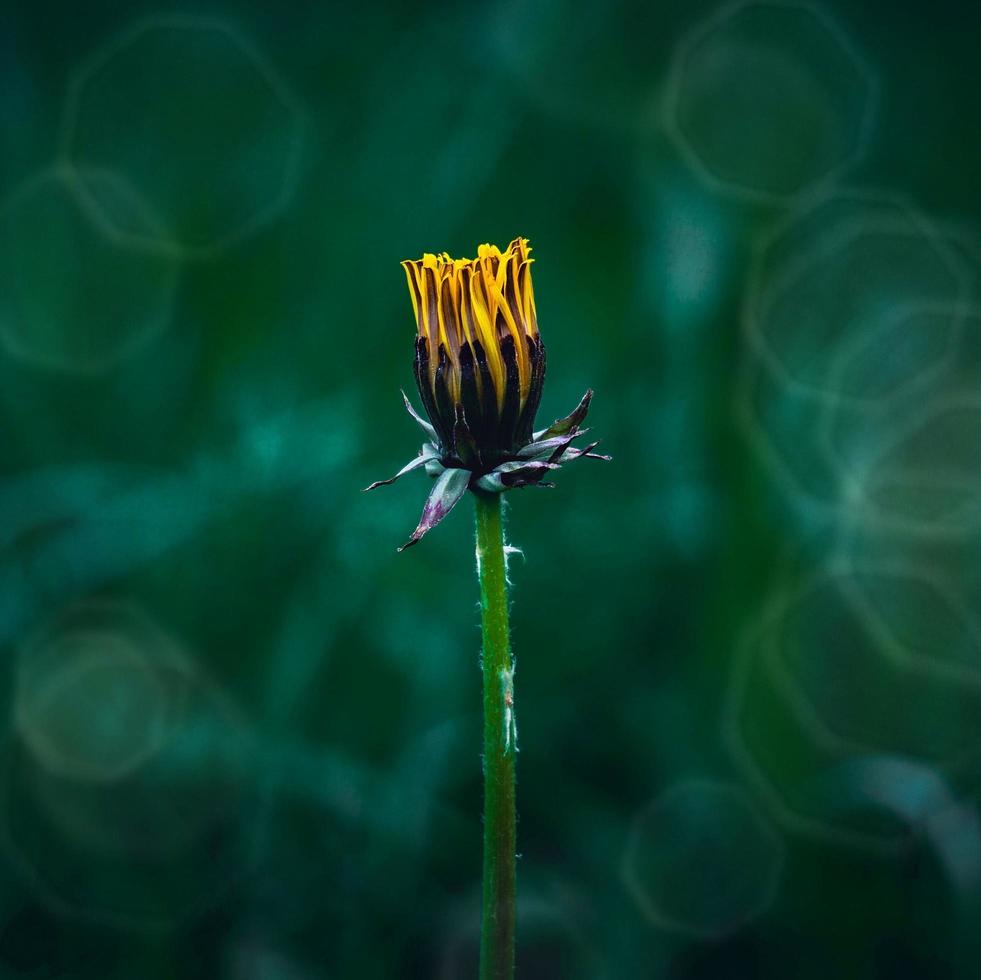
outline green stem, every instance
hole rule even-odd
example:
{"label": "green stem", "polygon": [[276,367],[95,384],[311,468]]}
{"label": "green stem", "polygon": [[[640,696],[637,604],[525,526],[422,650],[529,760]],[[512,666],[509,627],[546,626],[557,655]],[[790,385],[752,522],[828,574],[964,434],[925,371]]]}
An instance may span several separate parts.
{"label": "green stem", "polygon": [[513,661],[509,642],[508,601],[501,496],[476,494],[476,545],[480,591],[483,645],[482,658],[484,714],[484,838],[480,980],[511,980],[514,973],[516,902],[516,836],[515,771],[516,733],[513,703]]}

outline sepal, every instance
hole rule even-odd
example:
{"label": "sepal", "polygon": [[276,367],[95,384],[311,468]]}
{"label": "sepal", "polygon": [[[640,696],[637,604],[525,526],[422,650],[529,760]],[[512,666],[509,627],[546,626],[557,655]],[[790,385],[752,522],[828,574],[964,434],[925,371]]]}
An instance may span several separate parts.
{"label": "sepal", "polygon": [[[501,341],[501,353],[505,374],[505,405],[498,416],[496,398],[482,403],[484,391],[493,395],[494,390],[482,350],[476,343],[472,362],[464,355],[460,397],[453,399],[445,380],[450,360],[442,344],[432,389],[420,382],[429,376],[429,353],[426,338],[420,337],[417,342],[416,374],[425,410],[432,418],[432,424],[416,411],[403,390],[406,410],[429,437],[418,455],[392,478],[372,483],[366,490],[393,483],[404,474],[422,467],[435,483],[427,499],[419,524],[399,552],[417,543],[449,513],[467,491],[498,493],[524,486],[552,487],[545,477],[565,463],[583,457],[610,461],[612,457],[595,453],[597,441],[578,449],[571,444],[590,430],[580,427],[588,413],[593,393],[589,388],[571,414],[532,434],[530,440],[520,445],[520,437],[530,429],[530,418],[517,414],[518,375],[513,342]],[[499,432],[510,433],[511,449],[485,453],[482,447],[487,427],[493,423]],[[529,345],[529,356],[542,355],[535,369],[544,375],[544,348]],[[487,470],[504,453],[504,461]]]}
{"label": "sepal", "polygon": [[596,441],[581,449],[569,446],[564,451],[561,461],[564,462],[583,457],[605,461],[612,461],[613,457],[608,455],[594,453],[593,451],[600,442]]}
{"label": "sepal", "polygon": [[533,440],[538,441],[555,436],[565,435],[577,430],[580,424],[585,420],[593,394],[593,389],[587,389],[578,406],[567,416],[554,422],[547,428],[534,433]]}
{"label": "sepal", "polygon": [[546,458],[553,463],[565,450],[572,441],[589,430],[583,429],[564,436],[555,436],[531,442],[520,449],[516,455],[522,459]]}
{"label": "sepal", "polygon": [[427,445],[423,446],[418,455],[391,478],[375,482],[364,488],[363,493],[379,487],[392,484],[405,474],[425,465],[428,473],[432,463],[439,465],[437,452],[434,447]]}
{"label": "sepal", "polygon": [[407,542],[397,550],[401,552],[418,542],[425,534],[443,520],[465,493],[470,482],[471,474],[469,470],[458,468],[447,468],[440,475],[427,500],[419,523]]}
{"label": "sepal", "polygon": [[405,393],[404,390],[401,391],[406,409],[409,414],[420,426],[426,434],[429,441],[435,444],[438,443],[438,436],[434,426],[427,421],[417,412]]}
{"label": "sepal", "polygon": [[500,493],[510,489],[539,483],[546,474],[551,470],[559,468],[557,464],[544,461],[512,461],[501,464],[489,473],[479,478],[476,482],[476,487],[490,493]]}

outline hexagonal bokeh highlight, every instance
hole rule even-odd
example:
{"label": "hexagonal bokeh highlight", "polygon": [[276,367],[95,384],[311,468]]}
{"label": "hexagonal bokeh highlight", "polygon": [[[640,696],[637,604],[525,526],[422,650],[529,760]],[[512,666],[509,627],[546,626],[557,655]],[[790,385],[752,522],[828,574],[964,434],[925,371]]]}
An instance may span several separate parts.
{"label": "hexagonal bokeh highlight", "polygon": [[732,679],[725,725],[726,740],[738,764],[782,826],[790,830],[892,853],[906,845],[928,819],[952,805],[956,788],[975,784],[981,716],[981,632],[975,614],[947,589],[944,580],[928,576],[914,564],[868,565],[829,569],[795,590],[778,594],[742,647]]}
{"label": "hexagonal bokeh highlight", "polygon": [[[862,517],[909,538],[954,538],[975,533],[981,526],[981,502],[976,491],[981,472],[981,443],[978,436],[981,419],[981,310],[977,305],[981,290],[981,247],[975,239],[955,229],[942,229],[944,245],[967,266],[969,306],[959,320],[952,351],[927,384],[890,403],[888,412],[875,415],[838,411],[826,420],[826,437],[830,450],[849,474],[852,494]],[[909,333],[934,332],[938,337],[949,330],[950,313],[942,308],[920,314],[910,322]]]}
{"label": "hexagonal bokeh highlight", "polygon": [[698,780],[672,786],[636,816],[623,858],[622,879],[643,913],[654,925],[707,940],[726,936],[766,911],[772,903],[780,879],[784,849],[782,840],[738,785]]}
{"label": "hexagonal bokeh highlight", "polygon": [[173,709],[164,676],[118,631],[91,629],[76,630],[40,640],[23,652],[14,704],[15,723],[22,738],[36,760],[50,773],[85,782],[111,782],[124,778],[154,754],[166,737]]}
{"label": "hexagonal bokeh highlight", "polygon": [[246,39],[219,22],[197,17],[165,16],[143,21],[110,41],[81,68],[70,87],[63,139],[63,154],[68,163],[79,170],[106,169],[122,174],[166,221],[166,231],[135,229],[120,221],[98,185],[82,180],[91,203],[130,245],[195,258],[207,257],[242,239],[275,218],[284,209],[294,189],[302,140],[301,113],[271,65]]}
{"label": "hexagonal bokeh highlight", "polygon": [[[858,507],[840,524],[831,565],[841,569],[839,579],[861,584],[861,590],[854,586],[850,592],[875,610],[880,621],[888,624],[887,635],[896,636],[903,649],[930,653],[940,664],[981,673],[981,643],[977,635],[979,616],[977,596],[981,590],[981,570],[977,532],[900,534],[895,527],[867,518],[868,507]],[[923,488],[923,496],[938,496],[935,483]],[[908,484],[900,486],[909,494],[912,489]]]}
{"label": "hexagonal bokeh highlight", "polygon": [[123,226],[144,235],[166,234],[164,225],[142,197],[119,174],[104,170],[92,170],[83,175],[88,188],[95,188],[117,223],[110,227],[88,207],[87,194],[79,194],[79,173],[56,169],[40,174],[20,187],[0,207],[0,342],[9,356],[34,366],[72,373],[103,373],[140,350],[169,325],[178,269],[172,257],[137,253],[127,247],[115,229]]}
{"label": "hexagonal bokeh highlight", "polygon": [[666,123],[669,133],[697,173],[717,189],[736,196],[779,201],[808,190],[850,166],[863,152],[871,131],[877,87],[872,72],[839,27],[821,7],[803,3],[764,0],[725,7],[700,26],[678,47],[666,92]]}
{"label": "hexagonal bokeh highlight", "polygon": [[[981,635],[965,610],[959,610],[927,582],[914,575],[854,570],[849,575],[817,582],[788,607],[774,639],[771,662],[796,695],[796,705],[834,737],[877,751],[915,758],[934,764],[953,764],[973,754],[981,736]],[[897,595],[905,595],[908,606],[901,618],[895,611]],[[933,629],[933,639],[922,636],[927,623]],[[882,609],[893,609],[893,617],[883,617]],[[874,702],[870,702],[869,691],[876,691]]]}
{"label": "hexagonal bokeh highlight", "polygon": [[[861,511],[889,530],[913,537],[959,537],[976,533],[981,526],[981,502],[977,489],[981,482],[981,397],[952,395],[928,401],[917,414],[909,413],[879,452],[866,462],[860,474],[854,481],[856,502]],[[845,439],[849,434],[835,432],[836,438]]]}
{"label": "hexagonal bokeh highlight", "polygon": [[981,310],[976,306],[981,285],[981,255],[975,242],[952,229],[939,229],[938,238],[948,261],[955,261],[966,284],[957,298],[913,312],[905,320],[891,347],[853,345],[852,356],[841,360],[839,376],[866,377],[888,371],[890,364],[914,363],[916,349],[924,350],[931,337],[934,349],[941,354],[921,375],[919,383],[902,387],[877,411],[857,411],[847,405],[826,416],[821,436],[849,485],[849,492],[861,514],[893,532],[917,538],[970,534],[981,525],[981,505],[974,490],[981,472],[978,436],[981,406],[977,393],[981,382]]}
{"label": "hexagonal bokeh highlight", "polygon": [[825,424],[825,416],[831,409],[827,399],[802,396],[781,384],[760,358],[747,352],[735,393],[735,416],[748,446],[793,513],[809,526],[819,526],[835,519],[848,504],[842,479],[817,435]]}
{"label": "hexagonal bokeh highlight", "polygon": [[782,382],[805,393],[871,406],[885,403],[935,375],[950,358],[970,292],[966,269],[928,219],[899,197],[864,191],[841,191],[813,199],[774,229],[758,245],[743,318],[748,337]]}
{"label": "hexagonal bokeh highlight", "polygon": [[20,646],[17,652],[12,729],[0,747],[0,848],[44,903],[62,915],[126,926],[164,926],[213,900],[244,871],[243,839],[251,810],[246,804],[255,755],[238,712],[163,630],[134,605],[103,601],[75,605]]}
{"label": "hexagonal bokeh highlight", "polygon": [[922,408],[923,400],[946,382],[959,359],[970,295],[969,271],[943,234],[904,200],[875,192],[841,191],[811,199],[759,242],[742,315],[747,345],[736,409],[748,439],[796,508],[804,505],[833,518],[855,505],[865,469],[893,443],[908,414]]}

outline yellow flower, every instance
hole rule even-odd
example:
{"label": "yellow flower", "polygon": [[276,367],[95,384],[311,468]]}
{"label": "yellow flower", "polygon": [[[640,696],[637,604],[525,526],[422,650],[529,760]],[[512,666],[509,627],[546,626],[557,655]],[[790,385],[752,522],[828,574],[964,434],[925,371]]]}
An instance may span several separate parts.
{"label": "yellow flower", "polygon": [[[480,245],[476,259],[452,259],[448,254],[425,254],[421,259],[403,261],[417,323],[415,376],[426,409],[445,448],[452,449],[464,464],[479,463],[491,469],[496,461],[528,441],[540,399],[545,370],[545,350],[539,334],[532,283],[530,249],[526,239],[516,238],[503,252],[494,245]],[[469,439],[461,430],[465,424]]]}
{"label": "yellow flower", "polygon": [[543,484],[544,477],[565,462],[581,457],[608,459],[593,452],[596,442],[580,449],[571,444],[587,430],[581,429],[593,394],[588,389],[575,411],[544,429],[533,433],[535,416],[541,399],[546,367],[545,349],[539,334],[532,283],[529,241],[517,238],[503,252],[494,245],[480,245],[475,259],[453,259],[447,254],[424,254],[421,259],[403,261],[417,324],[414,369],[417,385],[429,422],[417,413],[403,393],[407,410],[428,435],[420,453],[393,478],[373,483],[368,490],[395,482],[402,474],[423,467],[436,481],[417,527],[403,549],[418,541],[450,511],[469,488],[479,493],[498,493],[516,487]]}

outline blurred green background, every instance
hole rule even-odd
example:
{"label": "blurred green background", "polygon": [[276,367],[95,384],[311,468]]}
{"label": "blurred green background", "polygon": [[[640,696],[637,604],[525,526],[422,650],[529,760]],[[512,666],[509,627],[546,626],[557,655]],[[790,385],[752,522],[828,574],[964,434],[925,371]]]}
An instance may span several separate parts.
{"label": "blurred green background", "polygon": [[367,497],[359,488],[396,470],[420,443],[397,390],[411,385],[412,316],[399,259],[529,236],[550,371],[540,418],[547,424],[594,386],[593,426],[616,461],[564,468],[557,489],[511,493],[513,620],[520,744],[520,976],[525,978],[976,977],[981,901],[981,557],[981,316],[979,8],[965,4],[514,2],[483,4],[214,4],[204,10],[129,3],[7,5],[0,30],[0,630],[4,714],[0,762],[0,977],[250,980],[474,977],[481,838],[479,639],[469,506],[462,506],[415,550],[395,555],[419,514],[429,481],[417,474]]}

